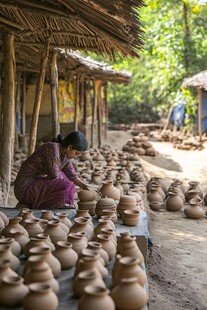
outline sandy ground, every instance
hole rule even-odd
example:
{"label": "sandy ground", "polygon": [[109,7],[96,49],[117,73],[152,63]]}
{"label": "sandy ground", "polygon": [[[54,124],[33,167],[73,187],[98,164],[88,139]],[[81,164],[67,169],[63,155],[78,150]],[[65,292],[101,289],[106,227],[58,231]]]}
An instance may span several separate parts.
{"label": "sandy ground", "polygon": [[[206,248],[207,242],[207,217],[197,220],[187,219],[182,210],[178,212],[169,212],[164,210],[161,212],[153,212],[147,207],[149,222],[149,230],[152,237],[153,245],[153,249],[151,254],[148,258],[147,269],[149,285],[149,295],[150,297],[149,310],[207,310],[207,252]],[[174,149],[171,143],[161,142],[151,142],[160,155],[153,157],[144,156],[141,160],[144,170],[149,179],[152,176],[159,176],[171,180],[175,178],[183,181],[184,185],[188,188],[188,181],[195,180],[199,182],[204,194],[207,192],[207,143],[202,151],[185,151]],[[131,136],[127,133],[109,132],[108,141],[115,148],[119,148]]]}
{"label": "sandy ground", "polygon": [[[182,210],[178,212],[168,212],[164,210],[160,212],[153,212],[146,205],[149,222],[149,230],[152,237],[153,245],[152,253],[148,257],[147,271],[148,275],[150,300],[149,307],[150,310],[207,310],[207,252],[206,248],[207,244],[207,218],[196,220],[187,219]],[[182,180],[187,188],[188,181],[193,180],[198,180],[205,195],[207,191],[207,144],[203,151],[185,151],[174,149],[171,143],[152,142],[159,155],[155,157],[149,157],[145,156],[141,159],[144,170],[149,179],[152,176],[158,176],[166,178],[170,180],[174,178]],[[122,147],[131,136],[129,132],[109,131],[106,143],[117,149],[121,149]],[[12,194],[11,189],[10,203],[14,206],[16,202]]]}

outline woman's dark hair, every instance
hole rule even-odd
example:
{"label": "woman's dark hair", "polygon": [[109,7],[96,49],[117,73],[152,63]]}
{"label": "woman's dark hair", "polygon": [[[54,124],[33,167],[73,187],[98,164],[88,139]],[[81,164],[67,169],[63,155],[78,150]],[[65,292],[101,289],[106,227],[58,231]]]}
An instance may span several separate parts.
{"label": "woman's dark hair", "polygon": [[65,137],[63,137],[59,134],[57,137],[52,139],[52,142],[55,142],[60,144],[64,147],[66,147],[70,145],[75,149],[79,151],[83,151],[87,150],[88,146],[88,143],[84,135],[79,131],[73,131]]}

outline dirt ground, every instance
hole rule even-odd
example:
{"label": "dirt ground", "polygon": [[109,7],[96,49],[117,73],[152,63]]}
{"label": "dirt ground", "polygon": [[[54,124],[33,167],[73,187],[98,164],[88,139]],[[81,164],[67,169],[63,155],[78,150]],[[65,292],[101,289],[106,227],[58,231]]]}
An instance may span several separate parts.
{"label": "dirt ground", "polygon": [[[154,212],[147,207],[148,219],[148,224],[153,243],[152,253],[148,256],[147,270],[148,276],[150,301],[149,306],[149,310],[207,310],[207,252],[206,248],[207,244],[207,218],[196,220],[187,219],[182,210],[178,212],[169,212],[164,210],[160,212]],[[159,154],[155,157],[149,157],[145,156],[141,159],[144,170],[148,178],[152,176],[159,176],[167,179],[171,181],[174,178],[182,180],[187,189],[188,181],[193,180],[198,180],[205,195],[207,191],[207,143],[203,151],[185,151],[174,149],[171,143],[163,142],[151,142]],[[116,149],[120,149],[131,136],[129,132],[109,131],[107,140],[105,142]],[[11,189],[10,203],[15,206],[15,201]],[[207,206],[203,208],[207,211]]]}
{"label": "dirt ground", "polygon": [[[153,212],[147,206],[148,220],[148,224],[153,243],[152,253],[148,256],[147,270],[148,276],[150,301],[149,306],[149,310],[207,310],[207,295],[206,291],[207,287],[207,218],[197,220],[187,219],[182,210],[178,212],[170,212],[166,211],[158,212]],[[145,156],[141,158],[143,168],[149,179],[152,176],[158,176],[166,178],[170,181],[174,178],[181,180],[187,189],[188,181],[197,180],[204,194],[207,192],[207,143],[202,151],[184,151],[173,148],[172,143],[162,142],[152,142],[153,146],[160,153],[155,157],[151,157]],[[119,148],[131,136],[124,132],[109,132],[108,141],[115,148]],[[207,211],[207,206],[203,208]]]}

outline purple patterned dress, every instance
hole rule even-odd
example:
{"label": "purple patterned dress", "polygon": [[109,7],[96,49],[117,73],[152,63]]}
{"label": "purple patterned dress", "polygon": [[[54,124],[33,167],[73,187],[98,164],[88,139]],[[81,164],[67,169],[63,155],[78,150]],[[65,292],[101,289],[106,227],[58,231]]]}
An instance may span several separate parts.
{"label": "purple patterned dress", "polygon": [[63,208],[65,204],[74,204],[75,186],[72,180],[78,177],[71,161],[66,156],[60,153],[60,144],[52,142],[47,142],[41,146],[29,157],[23,162],[16,179],[14,183],[14,192],[16,197],[20,203],[23,203],[34,209],[46,209]]}

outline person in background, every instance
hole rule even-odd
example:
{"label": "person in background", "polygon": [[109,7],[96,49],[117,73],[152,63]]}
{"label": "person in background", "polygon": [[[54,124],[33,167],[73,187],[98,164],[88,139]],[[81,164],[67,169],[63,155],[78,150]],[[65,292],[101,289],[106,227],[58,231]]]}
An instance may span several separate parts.
{"label": "person in background", "polygon": [[74,187],[77,186],[83,189],[87,189],[92,188],[78,177],[76,172],[72,163],[72,159],[76,158],[81,155],[81,153],[87,150],[88,144],[84,135],[78,131],[73,131],[64,138],[60,135],[53,139],[52,142],[47,142],[42,145],[23,162],[14,183],[14,192],[19,203],[23,204],[32,209],[49,209],[73,207],[76,188]]}

